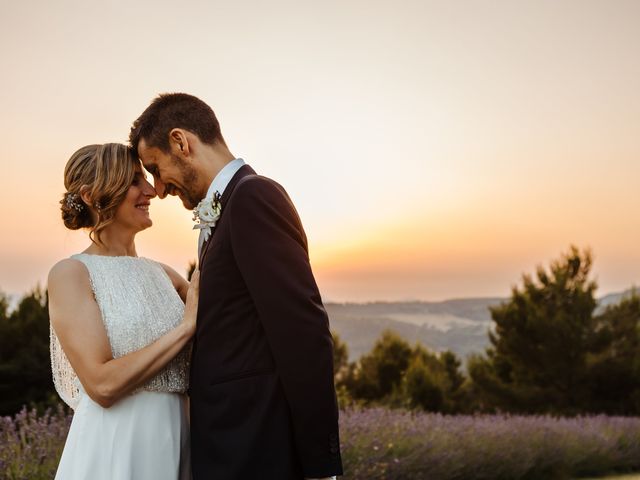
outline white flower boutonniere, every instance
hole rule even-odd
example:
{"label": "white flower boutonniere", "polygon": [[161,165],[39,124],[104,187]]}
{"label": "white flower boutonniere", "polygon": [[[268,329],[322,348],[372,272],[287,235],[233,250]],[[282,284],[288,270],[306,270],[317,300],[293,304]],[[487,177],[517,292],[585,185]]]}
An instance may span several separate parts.
{"label": "white flower boutonniere", "polygon": [[193,220],[198,222],[193,228],[194,229],[202,230],[204,234],[204,242],[208,239],[211,234],[211,230],[216,224],[220,216],[221,212],[220,196],[219,192],[215,192],[213,198],[206,198],[200,201],[198,205],[193,210]]}

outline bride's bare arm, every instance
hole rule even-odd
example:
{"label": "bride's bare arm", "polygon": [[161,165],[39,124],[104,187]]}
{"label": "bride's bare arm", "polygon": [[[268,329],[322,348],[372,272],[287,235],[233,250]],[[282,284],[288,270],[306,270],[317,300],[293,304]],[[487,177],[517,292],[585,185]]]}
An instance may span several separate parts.
{"label": "bride's bare arm", "polygon": [[85,266],[77,260],[67,259],[55,265],[49,274],[48,284],[50,320],[63,349],[88,395],[101,406],[107,408],[153,377],[172,359],[179,353],[195,332],[197,309],[199,273],[195,272],[187,295],[183,321],[174,329],[161,337],[153,343],[133,353],[114,359],[102,320],[100,311],[92,292],[88,273]]}

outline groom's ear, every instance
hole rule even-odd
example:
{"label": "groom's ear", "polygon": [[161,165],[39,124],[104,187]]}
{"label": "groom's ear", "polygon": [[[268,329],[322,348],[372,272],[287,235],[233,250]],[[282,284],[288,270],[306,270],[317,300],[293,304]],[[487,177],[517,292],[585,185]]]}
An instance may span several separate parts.
{"label": "groom's ear", "polygon": [[169,133],[169,143],[170,149],[173,154],[183,158],[190,156],[190,147],[187,134],[185,130],[178,128],[173,128]]}

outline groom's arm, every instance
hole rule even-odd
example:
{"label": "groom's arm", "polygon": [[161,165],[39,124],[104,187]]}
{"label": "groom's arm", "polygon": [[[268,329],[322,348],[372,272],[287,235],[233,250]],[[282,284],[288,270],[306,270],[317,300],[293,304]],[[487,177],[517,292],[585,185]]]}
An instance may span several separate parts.
{"label": "groom's arm", "polygon": [[257,309],[276,363],[276,367],[291,411],[297,451],[306,477],[317,478],[342,474],[338,430],[338,411],[333,380],[333,345],[326,313],[309,262],[306,239],[301,223],[293,205],[281,186],[263,177],[252,177],[237,186],[230,204],[231,245],[238,265]]}

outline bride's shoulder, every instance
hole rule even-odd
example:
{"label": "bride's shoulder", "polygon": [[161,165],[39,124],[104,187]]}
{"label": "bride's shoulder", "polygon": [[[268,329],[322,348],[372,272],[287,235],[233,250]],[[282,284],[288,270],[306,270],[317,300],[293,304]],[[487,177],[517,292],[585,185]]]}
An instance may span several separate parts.
{"label": "bride's shoulder", "polygon": [[48,285],[63,283],[75,283],[88,281],[89,275],[86,266],[79,260],[72,258],[66,258],[57,262],[50,270],[48,276]]}

